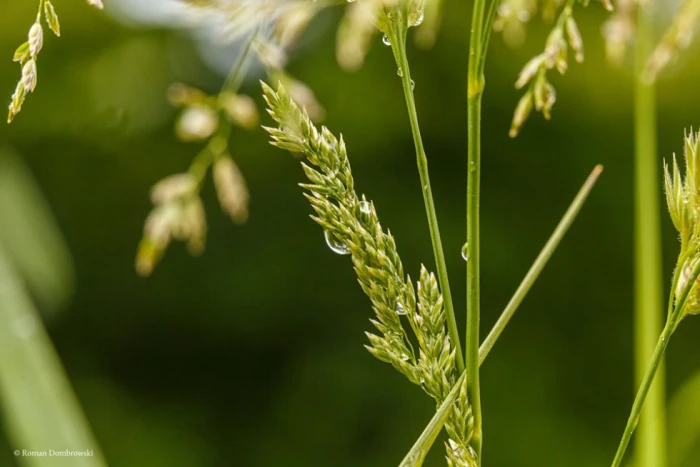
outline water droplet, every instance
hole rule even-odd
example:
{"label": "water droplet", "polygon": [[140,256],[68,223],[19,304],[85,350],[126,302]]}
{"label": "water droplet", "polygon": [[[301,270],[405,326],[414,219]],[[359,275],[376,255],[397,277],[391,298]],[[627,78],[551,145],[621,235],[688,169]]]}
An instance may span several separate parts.
{"label": "water droplet", "polygon": [[397,301],[396,306],[396,313],[399,315],[406,315],[406,312],[403,305],[400,301]]}
{"label": "water droplet", "polygon": [[469,243],[465,243],[462,247],[461,251],[461,255],[464,260],[467,261],[469,260],[468,249],[469,249],[468,244]]}
{"label": "water droplet", "polygon": [[324,230],[324,236],[327,244],[332,251],[337,254],[342,255],[346,255],[350,254],[350,248],[346,245],[338,241],[334,238],[332,236],[329,232]]}
{"label": "water droplet", "polygon": [[400,77],[403,77],[403,71],[401,67],[398,67],[397,71],[397,75]]}
{"label": "water droplet", "polygon": [[366,215],[370,215],[371,213],[371,203],[365,200],[361,201],[360,201],[359,205],[361,213]]}
{"label": "water droplet", "polygon": [[425,385],[425,378],[421,376],[419,380],[419,382],[421,385]]}
{"label": "water droplet", "polygon": [[415,313],[414,316],[414,320],[416,324],[417,325],[421,328],[423,328],[424,324],[424,320],[420,313]]}
{"label": "water droplet", "polygon": [[413,13],[410,22],[410,26],[415,27],[419,26],[423,22],[424,18],[424,12],[422,9]]}
{"label": "water droplet", "polygon": [[402,361],[406,362],[410,360],[410,359],[409,355],[405,354],[402,354],[400,358],[401,358]]}
{"label": "water droplet", "polygon": [[412,78],[410,81],[410,83],[411,89],[414,90],[415,88],[415,82]]}
{"label": "water droplet", "polygon": [[388,36],[386,35],[384,35],[382,39],[382,41],[385,45],[390,46],[391,46],[391,42]]}

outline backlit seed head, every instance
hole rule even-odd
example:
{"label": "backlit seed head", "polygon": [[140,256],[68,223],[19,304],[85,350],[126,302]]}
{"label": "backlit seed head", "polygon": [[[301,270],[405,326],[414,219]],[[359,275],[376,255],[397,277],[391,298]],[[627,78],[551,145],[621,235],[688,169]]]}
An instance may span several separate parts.
{"label": "backlit seed head", "polygon": [[376,32],[375,22],[379,11],[373,2],[361,1],[357,1],[348,6],[346,13],[338,29],[336,43],[336,57],[338,62],[343,69],[350,71],[354,71],[358,69],[362,66]]}
{"label": "backlit seed head", "polygon": [[565,27],[567,35],[568,42],[574,52],[576,61],[579,62],[583,62],[584,58],[583,43],[581,35],[576,22],[572,16],[567,18]]}
{"label": "backlit seed head", "polygon": [[8,123],[11,123],[15,116],[20,112],[26,96],[26,89],[21,79],[17,85],[15,91],[12,96],[12,100],[9,106]]}
{"label": "backlit seed head", "polygon": [[682,3],[681,7],[677,13],[672,24],[666,32],[656,49],[652,54],[648,62],[643,76],[648,81],[653,81],[664,68],[677,56],[680,51],[688,48],[696,31],[695,31],[700,21],[700,2],[693,0],[687,0]]}
{"label": "backlit seed head", "polygon": [[191,173],[186,172],[169,176],[156,183],[151,190],[151,200],[155,205],[160,205],[178,201],[192,196],[197,188],[197,180]]}
{"label": "backlit seed head", "polygon": [[43,28],[39,22],[33,24],[29,31],[28,37],[29,49],[30,55],[35,58],[40,51],[43,45]]}
{"label": "backlit seed head", "polygon": [[31,59],[25,63],[22,69],[22,73],[21,80],[24,86],[24,89],[28,92],[33,92],[36,87],[37,81],[37,68],[35,59]]}
{"label": "backlit seed head", "polygon": [[213,167],[213,178],[216,191],[222,210],[228,214],[235,223],[240,224],[245,223],[248,217],[249,194],[245,180],[240,170],[230,156],[222,156],[217,159]]}
{"label": "backlit seed head", "polygon": [[532,80],[537,73],[541,70],[544,65],[546,58],[545,54],[540,54],[529,61],[522,70],[515,84],[516,89],[521,89]]}
{"label": "backlit seed head", "polygon": [[188,86],[182,83],[174,83],[169,86],[167,93],[168,100],[173,106],[178,107],[205,105],[210,98],[211,97],[201,90],[193,87]]}
{"label": "backlit seed head", "polygon": [[216,130],[219,124],[217,113],[208,106],[195,105],[187,108],[183,111],[178,120],[176,126],[176,134],[182,141],[196,141],[205,139],[211,136]]}
{"label": "backlit seed head", "polygon": [[259,123],[259,115],[257,107],[254,100],[250,96],[239,94],[229,94],[222,97],[223,107],[230,120],[243,128],[248,129],[252,129],[257,127]]}
{"label": "backlit seed head", "polygon": [[526,92],[521,98],[515,110],[509,133],[509,136],[513,138],[517,136],[522,126],[528,117],[533,107],[533,94],[530,92]]}

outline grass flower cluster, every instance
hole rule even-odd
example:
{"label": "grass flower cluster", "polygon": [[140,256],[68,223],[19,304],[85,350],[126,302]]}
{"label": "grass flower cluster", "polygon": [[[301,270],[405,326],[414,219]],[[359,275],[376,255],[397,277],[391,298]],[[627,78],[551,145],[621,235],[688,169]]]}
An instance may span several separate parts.
{"label": "grass flower cluster", "polygon": [[621,465],[630,440],[638,424],[642,409],[671,338],[679,325],[686,316],[700,313],[700,285],[698,281],[700,274],[700,192],[700,148],[698,134],[691,131],[685,138],[684,156],[685,162],[685,177],[682,176],[675,155],[670,169],[666,163],[664,167],[665,177],[666,200],[671,219],[680,235],[681,247],[671,287],[665,324],[657,343],[639,388],[621,441],[612,465],[616,467]]}
{"label": "grass flower cluster", "polygon": [[[27,40],[20,45],[14,53],[13,60],[21,66],[21,77],[17,84],[10,103],[7,122],[11,123],[16,116],[21,110],[27,95],[31,93],[36,89],[38,77],[37,63],[39,54],[43,46],[44,40],[44,32],[42,22],[45,22],[48,27],[56,36],[60,36],[60,25],[58,16],[54,7],[50,0],[39,0],[36,19],[28,31]],[[89,4],[102,9],[103,5],[100,0],[88,0]]]}
{"label": "grass flower cluster", "polygon": [[[525,26],[537,13],[555,22],[542,51],[524,66],[514,86],[525,91],[516,107],[509,134],[515,138],[534,108],[549,120],[557,94],[549,78],[550,71],[567,72],[570,54],[578,63],[584,60],[583,40],[573,13],[578,0],[474,0],[467,80],[468,135],[465,246],[467,303],[464,351],[457,325],[428,168],[428,158],[422,140],[407,50],[408,31],[415,27],[418,45],[433,46],[440,22],[441,0],[350,0],[337,33],[336,55],[340,66],[351,71],[361,67],[377,34],[391,48],[404,94],[435,264],[435,274],[422,264],[415,283],[404,270],[393,235],[381,225],[374,203],[357,192],[344,139],[316,124],[326,113],[310,88],[287,72],[288,51],[318,12],[336,2],[302,0],[258,2],[239,0],[186,0],[199,20],[215,24],[222,39],[242,42],[241,54],[216,95],[181,83],[170,86],[169,101],[180,110],[174,129],[179,140],[204,144],[187,171],[166,177],[151,189],[152,210],[147,217],[136,260],[137,273],[149,276],[173,240],[185,242],[192,255],[203,252],[208,227],[201,189],[210,170],[220,206],[235,223],[244,223],[248,216],[249,196],[245,180],[232,156],[231,137],[233,128],[255,129],[260,120],[254,100],[239,91],[253,58],[262,64],[273,87],[263,83],[263,95],[276,127],[265,127],[276,147],[303,156],[302,167],[308,181],[300,185],[313,209],[312,219],[322,227],[327,245],[333,252],[350,257],[361,288],[372,303],[374,331],[367,334],[369,353],[392,366],[432,398],[438,410],[402,462],[400,467],[419,467],[443,427],[447,433],[446,460],[449,467],[481,467],[484,437],[479,368],[578,214],[603,168],[595,167],[486,339],[480,342],[481,278],[480,261],[481,105],[486,84],[485,63],[492,31],[501,32],[507,44],[517,45],[525,38]],[[669,297],[666,321],[641,382],[612,467],[620,466],[661,363],[671,337],[684,317],[700,313],[700,137],[691,131],[685,138],[685,176],[674,156],[671,166],[664,165],[666,198],[672,222],[680,234],[681,247]],[[619,64],[632,42],[637,48],[636,115],[638,161],[653,160],[655,146],[653,88],[649,84],[690,41],[700,14],[700,0],[685,0],[673,24],[653,53],[647,51],[650,27],[646,2],[622,0],[603,29],[608,56]],[[56,35],[61,34],[58,18],[50,0],[40,0],[37,18],[14,57],[23,70],[10,105],[9,122],[19,112],[27,94],[33,92],[37,83],[37,60],[44,41],[43,20]],[[657,239],[648,235],[646,243],[638,241],[638,257],[657,257],[653,249]],[[663,463],[643,456],[640,467],[664,467]],[[654,226],[654,217],[638,222],[638,232]],[[654,172],[641,172],[638,178],[654,184]],[[661,391],[652,396],[656,409],[664,402]],[[637,288],[656,287],[653,280],[637,282]],[[647,271],[656,269],[653,260],[638,268]],[[638,195],[638,214],[646,212],[639,200],[649,199]],[[653,316],[654,308],[646,308],[639,315]],[[645,442],[659,434],[646,430]],[[610,0],[599,1],[608,10],[613,10]],[[101,0],[87,0],[94,6],[102,7]],[[642,333],[648,335],[653,328],[645,325]]]}
{"label": "grass flower cluster", "polygon": [[200,24],[216,22],[220,36],[227,41],[244,40],[239,56],[218,94],[211,95],[198,88],[179,83],[173,84],[167,93],[171,104],[181,109],[175,125],[175,134],[182,142],[206,142],[202,150],[197,154],[186,172],[167,177],[154,186],[153,193],[164,187],[179,194],[165,200],[152,196],[154,207],[145,222],[143,236],[137,251],[136,270],[142,276],[149,276],[173,239],[187,242],[190,254],[200,254],[204,248],[206,229],[206,216],[200,194],[202,185],[210,169],[221,209],[237,224],[245,223],[249,214],[249,194],[245,179],[232,155],[235,151],[229,146],[233,126],[249,130],[257,128],[259,121],[258,111],[253,98],[238,92],[254,58],[264,66],[269,78],[284,83],[293,98],[316,120],[324,118],[325,110],[317,100],[312,90],[285,70],[287,59],[286,48],[291,47],[312,18],[324,6],[323,2],[283,1],[262,2],[203,0],[188,0]]}
{"label": "grass flower cluster", "polygon": [[569,49],[573,52],[575,60],[580,63],[584,60],[583,41],[577,24],[573,15],[575,0],[568,0],[565,6],[559,15],[557,22],[547,38],[544,51],[530,60],[523,68],[515,84],[516,89],[527,88],[517,105],[514,114],[509,133],[511,137],[517,136],[522,126],[525,122],[533,109],[542,113],[546,119],[550,119],[552,107],[556,101],[556,91],[547,78],[547,72],[555,68],[562,75],[568,70],[568,53]]}
{"label": "grass flower cluster", "polygon": [[667,67],[677,56],[680,51],[685,49],[691,44],[697,24],[700,20],[700,1],[696,0],[683,0],[680,8],[673,22],[652,54],[647,63],[646,69],[644,71],[644,77],[649,81],[653,81],[663,69]]}
{"label": "grass flower cluster", "polygon": [[[357,195],[344,141],[338,139],[324,127],[319,132],[306,113],[295,104],[281,84],[276,90],[264,85],[264,92],[270,114],[278,124],[278,128],[267,128],[272,137],[274,145],[291,152],[303,154],[310,165],[303,164],[304,171],[310,183],[302,185],[316,214],[313,218],[323,229],[328,246],[336,253],[350,255],[360,284],[372,303],[376,318],[371,320],[379,334],[367,333],[370,344],[367,349],[377,358],[390,364],[415,384],[419,384],[439,404],[444,401],[457,379],[455,364],[455,350],[446,331],[443,301],[435,276],[422,266],[416,291],[410,278],[405,275],[393,236],[381,226],[373,203]],[[465,390],[462,390],[445,426],[450,437],[447,445],[448,466],[475,466],[474,454],[469,445],[472,423]],[[418,350],[414,349],[401,320],[406,320],[418,343]]]}

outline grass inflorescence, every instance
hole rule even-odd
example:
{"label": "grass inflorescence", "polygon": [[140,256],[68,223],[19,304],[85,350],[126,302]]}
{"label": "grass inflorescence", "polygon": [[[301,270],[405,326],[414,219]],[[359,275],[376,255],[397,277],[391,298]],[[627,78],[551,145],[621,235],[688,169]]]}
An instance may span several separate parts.
{"label": "grass inflorescence", "polygon": [[[267,128],[275,145],[290,152],[303,154],[308,162],[301,164],[310,183],[301,185],[316,214],[312,217],[323,229],[328,246],[336,253],[350,255],[361,287],[371,301],[376,317],[371,321],[378,333],[366,333],[371,344],[366,347],[376,358],[389,363],[413,383],[419,385],[439,404],[444,400],[457,379],[455,368],[455,352],[446,331],[444,307],[435,276],[422,266],[416,291],[409,276],[405,275],[394,237],[381,226],[373,203],[357,195],[344,141],[336,138],[325,126],[318,130],[305,112],[298,107],[281,85],[275,90],[263,84],[270,114],[278,124],[278,128]],[[469,445],[471,429],[470,409],[466,399],[466,392],[462,391],[446,425],[449,436],[447,456],[452,466],[472,466],[474,461]],[[402,321],[407,322],[418,343],[418,349],[414,349]]]}

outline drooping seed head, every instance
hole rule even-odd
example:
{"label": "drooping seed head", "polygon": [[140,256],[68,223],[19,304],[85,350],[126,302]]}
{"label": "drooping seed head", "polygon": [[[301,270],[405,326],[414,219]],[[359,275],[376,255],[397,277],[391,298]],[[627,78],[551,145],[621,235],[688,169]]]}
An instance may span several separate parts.
{"label": "drooping seed head", "polygon": [[28,38],[29,47],[30,55],[35,58],[43,47],[43,28],[39,22],[33,24],[29,31]]}
{"label": "drooping seed head", "polygon": [[36,87],[37,81],[37,68],[35,59],[31,59],[25,63],[22,69],[22,73],[21,80],[24,86],[25,92],[33,92]]}

